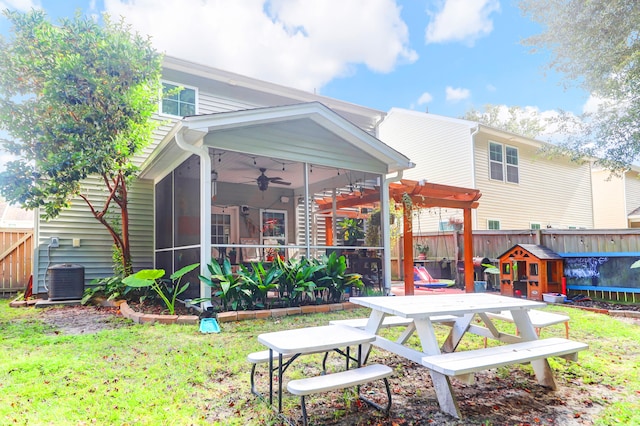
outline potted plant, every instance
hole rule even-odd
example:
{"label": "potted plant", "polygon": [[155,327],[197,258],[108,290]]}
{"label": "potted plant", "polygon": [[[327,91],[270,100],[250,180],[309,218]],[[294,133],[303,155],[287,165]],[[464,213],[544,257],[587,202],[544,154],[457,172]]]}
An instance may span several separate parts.
{"label": "potted plant", "polygon": [[416,250],[418,257],[419,260],[426,260],[429,250],[430,250],[428,245],[419,243],[417,244],[416,245]]}
{"label": "potted plant", "polygon": [[358,240],[364,237],[364,232],[361,220],[349,218],[347,218],[342,221],[340,225],[343,231],[343,240],[346,246],[354,246],[358,245]]}

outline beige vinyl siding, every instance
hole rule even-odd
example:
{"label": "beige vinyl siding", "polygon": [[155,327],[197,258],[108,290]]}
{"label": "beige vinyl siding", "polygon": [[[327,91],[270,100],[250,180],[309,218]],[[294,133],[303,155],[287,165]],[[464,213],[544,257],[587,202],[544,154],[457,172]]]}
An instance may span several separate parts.
{"label": "beige vinyl siding", "polygon": [[[71,206],[63,211],[55,220],[49,221],[40,220],[36,254],[38,261],[34,276],[36,283],[35,292],[45,292],[45,275],[49,266],[64,263],[78,264],[85,268],[85,286],[94,279],[113,275],[112,247],[113,242],[105,227],[92,216],[86,204],[80,199],[74,199]],[[152,212],[153,200],[153,184],[149,181],[138,181],[130,187],[129,200],[131,251],[135,269],[147,268],[153,266],[153,216]],[[89,195],[92,201],[100,201],[104,199],[103,187],[98,179],[87,179],[83,185],[84,193]],[[48,249],[52,236],[59,237],[60,247]],[[80,247],[72,247],[74,237],[80,240]]]}
{"label": "beige vinyl siding", "polygon": [[627,215],[636,210],[640,207],[640,173],[634,171],[626,173],[625,178],[625,189],[626,213]]}
{"label": "beige vinyl siding", "polygon": [[627,228],[627,219],[625,211],[625,186],[622,177],[611,176],[609,172],[605,170],[594,170],[592,174],[594,213],[594,227],[597,229],[612,229]]}
{"label": "beige vinyl siding", "polygon": [[[475,150],[475,165],[477,188],[483,193],[477,213],[477,229],[487,229],[487,220],[499,220],[502,230],[517,229],[528,229],[532,222],[541,224],[542,228],[549,226],[562,228],[575,227],[593,229],[593,214],[590,169],[589,165],[579,165],[562,158],[557,157],[550,160],[537,153],[538,147],[510,140],[498,138],[481,133],[476,136]],[[518,184],[489,180],[489,141],[518,148],[519,178]]]}
{"label": "beige vinyl siding", "polygon": [[[472,188],[474,184],[473,179],[473,163],[471,133],[475,123],[419,112],[399,109],[392,109],[379,127],[379,138],[385,143],[407,156],[417,166],[404,172],[403,177],[407,179],[426,180],[433,183]],[[414,233],[438,232],[440,220],[447,222],[451,215],[462,219],[462,210],[434,208],[417,212],[414,216]]]}

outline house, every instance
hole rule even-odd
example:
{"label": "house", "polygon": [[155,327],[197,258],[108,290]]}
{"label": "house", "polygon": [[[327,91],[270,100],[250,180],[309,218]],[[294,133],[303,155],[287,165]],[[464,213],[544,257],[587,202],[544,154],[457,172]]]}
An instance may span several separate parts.
{"label": "house", "polygon": [[[170,272],[199,261],[203,274],[211,258],[233,257],[237,263],[272,259],[275,255],[290,258],[303,256],[314,257],[331,250],[361,251],[363,241],[346,244],[338,225],[348,217],[363,225],[372,210],[379,209],[381,216],[377,233],[388,236],[365,248],[380,255],[389,250],[387,209],[381,208],[389,203],[389,184],[399,179],[403,171],[413,166],[409,159],[377,138],[377,126],[386,114],[376,110],[250,78],[171,57],[164,57],[163,84],[166,90],[156,117],[159,124],[153,142],[137,161],[141,168],[140,178],[130,190],[130,233],[134,270],[156,266]],[[49,283],[48,270],[55,264],[75,264],[84,267],[85,282],[113,275],[112,239],[81,202],[75,202],[54,221],[37,221],[34,278],[34,293],[45,292]],[[354,205],[344,209],[335,204],[329,211],[318,211],[316,200],[337,199],[346,193],[366,198],[366,208]],[[104,195],[99,182],[88,179],[83,186],[83,193],[96,201]],[[184,297],[200,296],[208,289],[190,286]]]}
{"label": "house", "polygon": [[593,202],[594,206],[594,228],[599,229],[611,229],[640,228],[640,168],[633,166],[630,170],[618,176],[613,175],[607,170],[596,167],[592,167]]}
{"label": "house", "polygon": [[[473,226],[474,230],[513,230],[551,228],[569,229],[574,228],[592,229],[596,226],[592,188],[592,172],[590,164],[577,164],[566,158],[547,158],[539,153],[542,142],[483,125],[476,122],[409,110],[393,108],[379,125],[379,138],[409,156],[417,167],[406,171],[404,176],[411,179],[425,179],[430,182],[478,189],[483,193],[482,204],[474,211]],[[450,209],[446,211],[435,209],[420,216],[413,230],[418,233],[450,230],[459,217],[459,212]]]}

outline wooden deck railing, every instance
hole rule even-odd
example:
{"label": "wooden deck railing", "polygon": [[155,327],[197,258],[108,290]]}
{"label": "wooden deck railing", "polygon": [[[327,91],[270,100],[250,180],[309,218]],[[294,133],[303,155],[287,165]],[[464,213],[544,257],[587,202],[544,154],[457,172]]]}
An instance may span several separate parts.
{"label": "wooden deck railing", "polygon": [[32,273],[33,249],[33,230],[29,229],[0,229],[0,293],[8,293],[22,291],[26,289],[30,277]]}

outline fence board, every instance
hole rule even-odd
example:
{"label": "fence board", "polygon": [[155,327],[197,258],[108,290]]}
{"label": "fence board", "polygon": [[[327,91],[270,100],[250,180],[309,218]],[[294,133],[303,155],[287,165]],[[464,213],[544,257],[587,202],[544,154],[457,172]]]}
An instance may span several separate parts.
{"label": "fence board", "polygon": [[25,290],[32,272],[33,250],[33,230],[29,229],[0,229],[0,293],[16,292]]}

